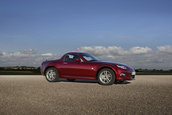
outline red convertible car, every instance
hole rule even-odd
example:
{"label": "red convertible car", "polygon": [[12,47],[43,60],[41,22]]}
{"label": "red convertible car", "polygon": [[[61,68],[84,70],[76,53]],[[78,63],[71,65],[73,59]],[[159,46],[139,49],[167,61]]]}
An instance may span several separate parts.
{"label": "red convertible car", "polygon": [[75,81],[73,80],[77,79],[98,80],[99,83],[103,85],[110,85],[117,81],[131,80],[135,78],[135,70],[127,65],[122,64],[118,63],[113,63],[100,61],[91,55],[87,53],[71,52],[70,52],[61,57],[61,59],[48,61],[43,62],[41,66],[41,71],[42,75],[45,75],[46,79],[50,82],[58,81],[60,77],[61,78],[64,78],[70,81]]}

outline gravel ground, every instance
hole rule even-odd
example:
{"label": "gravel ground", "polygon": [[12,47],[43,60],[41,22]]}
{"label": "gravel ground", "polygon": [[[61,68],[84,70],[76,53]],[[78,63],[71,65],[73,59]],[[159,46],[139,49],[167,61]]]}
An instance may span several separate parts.
{"label": "gravel ground", "polygon": [[78,115],[89,114],[94,115],[98,114],[102,115],[117,114],[129,115],[140,114],[168,115],[172,115],[172,76],[168,75],[147,76],[137,75],[135,80],[122,83],[118,83],[110,86],[104,86],[100,85],[95,81],[86,81],[82,80],[74,82],[70,82],[63,80],[60,82],[49,83],[43,76],[35,75],[26,76],[26,75],[11,76],[7,75],[0,75],[0,115],[22,115],[47,114],[51,115],[66,114],[73,114]]}

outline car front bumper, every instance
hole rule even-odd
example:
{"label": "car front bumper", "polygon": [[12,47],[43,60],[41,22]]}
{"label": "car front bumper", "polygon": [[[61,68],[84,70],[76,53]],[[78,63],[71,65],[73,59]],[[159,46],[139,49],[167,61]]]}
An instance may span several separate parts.
{"label": "car front bumper", "polygon": [[125,80],[131,80],[135,79],[136,72],[134,71],[122,71],[124,72],[120,72],[116,78],[116,80],[122,81]]}

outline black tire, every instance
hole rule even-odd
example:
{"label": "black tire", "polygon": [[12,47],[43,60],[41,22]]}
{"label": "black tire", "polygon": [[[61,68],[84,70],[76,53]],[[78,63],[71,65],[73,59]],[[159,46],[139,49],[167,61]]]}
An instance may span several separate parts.
{"label": "black tire", "polygon": [[45,78],[46,76],[47,81],[51,82],[55,82],[59,80],[59,75],[57,69],[53,67],[49,68],[48,68],[45,73]]}
{"label": "black tire", "polygon": [[68,81],[73,82],[76,80],[74,79],[67,79]]}
{"label": "black tire", "polygon": [[99,84],[104,85],[110,85],[114,84],[116,77],[114,71],[108,68],[103,68],[105,69],[100,70],[97,77]]}

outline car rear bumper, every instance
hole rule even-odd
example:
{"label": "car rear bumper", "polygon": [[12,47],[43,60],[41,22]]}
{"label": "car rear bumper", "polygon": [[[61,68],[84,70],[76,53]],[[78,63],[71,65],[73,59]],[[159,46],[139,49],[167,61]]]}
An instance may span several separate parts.
{"label": "car rear bumper", "polygon": [[43,68],[41,65],[40,70],[41,74],[44,75]]}

